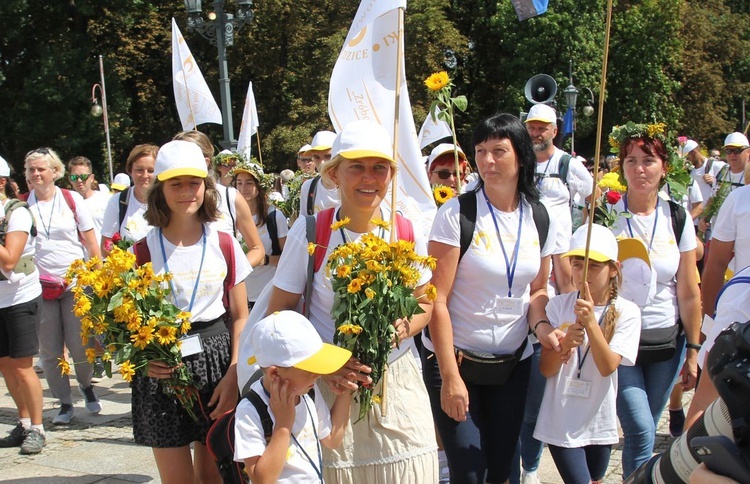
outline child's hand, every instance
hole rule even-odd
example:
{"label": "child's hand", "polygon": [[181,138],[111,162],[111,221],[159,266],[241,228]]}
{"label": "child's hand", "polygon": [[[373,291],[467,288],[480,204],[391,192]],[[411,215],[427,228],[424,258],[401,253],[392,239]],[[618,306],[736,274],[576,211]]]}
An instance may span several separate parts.
{"label": "child's hand", "polygon": [[566,352],[583,344],[585,331],[583,325],[577,322],[568,327],[566,331],[566,335],[561,342],[563,352]]}
{"label": "child's hand", "polygon": [[594,314],[594,306],[588,285],[588,282],[584,282],[584,291],[586,295],[586,298],[577,298],[574,311],[577,317],[577,321],[585,328],[590,328],[598,324]]}
{"label": "child's hand", "polygon": [[270,407],[275,417],[275,423],[276,427],[286,427],[291,431],[295,418],[295,408],[296,396],[290,390],[288,380],[281,380],[277,375],[271,383],[270,400]]}
{"label": "child's hand", "polygon": [[566,364],[570,359],[571,358],[573,353],[573,349],[571,349],[566,352],[561,352],[560,355],[560,359],[562,363],[562,364]]}

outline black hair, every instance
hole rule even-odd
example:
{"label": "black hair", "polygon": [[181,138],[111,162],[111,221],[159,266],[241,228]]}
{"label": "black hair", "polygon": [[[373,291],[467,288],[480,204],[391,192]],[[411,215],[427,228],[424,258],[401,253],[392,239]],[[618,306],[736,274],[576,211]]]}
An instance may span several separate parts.
{"label": "black hair", "polygon": [[[515,116],[505,113],[500,113],[484,119],[475,128],[472,138],[472,145],[477,145],[491,139],[508,139],[515,150],[519,166],[519,172],[517,188],[528,200],[538,201],[540,194],[535,182],[536,158],[531,138],[523,123]],[[484,181],[480,179],[478,187],[482,186]]]}

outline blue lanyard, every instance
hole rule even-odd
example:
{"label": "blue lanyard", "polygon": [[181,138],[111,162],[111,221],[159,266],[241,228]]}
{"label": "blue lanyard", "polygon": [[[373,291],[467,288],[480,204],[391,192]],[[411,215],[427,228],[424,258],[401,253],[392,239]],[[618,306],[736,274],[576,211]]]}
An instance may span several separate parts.
{"label": "blue lanyard", "polygon": [[[655,210],[655,215],[653,227],[650,242],[649,240],[648,250],[649,256],[651,253],[652,247],[655,236],[655,233],[657,226],[659,211],[659,199],[657,194],[657,198]],[[626,217],[627,224],[629,233],[631,238],[634,238],[634,236],[631,224],[630,217]],[[628,211],[627,193],[623,198],[624,207],[625,211]],[[674,235],[677,237],[677,234]]]}
{"label": "blue lanyard", "polygon": [[519,219],[517,237],[511,259],[509,260],[499,231],[499,227],[491,204],[483,187],[482,186],[482,191],[496,230],[496,234],[506,263],[506,272],[508,287],[508,297],[512,297],[512,286],[518,259],[518,254],[520,246],[521,234],[523,219],[523,202],[519,196]]}
{"label": "blue lanyard", "polygon": [[545,166],[544,172],[542,173],[535,173],[535,175],[537,179],[536,184],[537,184],[537,188],[540,188],[544,178],[546,178],[549,167],[551,161],[554,156],[554,152],[553,154],[548,160]]}
{"label": "blue lanyard", "polygon": [[[188,312],[192,312],[194,302],[198,288],[206,251],[206,240],[205,227],[202,227],[202,254],[199,269],[196,278],[188,309]],[[164,267],[166,272],[170,272],[164,245],[162,229],[159,227],[159,236],[160,246],[164,262]],[[170,279],[169,284],[176,303],[176,292],[173,281]]]}
{"label": "blue lanyard", "polygon": [[[318,457],[318,466],[315,465],[314,461],[299,442],[294,434],[290,432],[292,438],[297,447],[301,450],[303,454],[310,464],[317,475],[321,483],[323,482],[322,467],[323,469],[322,452],[321,447],[316,428],[314,419],[306,398],[304,394],[300,397],[306,408],[312,427],[317,449]],[[261,381],[261,385],[270,402],[270,394],[262,384],[262,379]]]}
{"label": "blue lanyard", "polygon": [[57,192],[55,189],[55,194],[53,198],[53,201],[49,218],[49,222],[46,226],[39,207],[39,202],[38,199],[36,205],[37,207],[37,211],[39,215],[40,220],[45,231],[47,238],[49,239],[52,223],[52,219],[54,214],[54,210],[57,198]]}
{"label": "blue lanyard", "polygon": [[[340,233],[344,244],[348,243],[348,239],[345,232],[343,227],[342,227],[338,229]],[[384,239],[385,235],[383,227],[379,228],[378,236],[382,239]],[[340,209],[336,211],[336,220],[340,222]],[[382,217],[382,208],[381,210],[381,219]]]}
{"label": "blue lanyard", "polygon": [[[579,363],[578,361],[577,374],[577,379],[580,379],[582,367],[589,353],[591,347],[589,342],[582,358],[581,353],[580,346],[576,347]],[[608,302],[600,316],[598,321],[598,325],[601,326],[603,320],[607,312],[610,303]],[[578,296],[580,298],[580,291]]]}

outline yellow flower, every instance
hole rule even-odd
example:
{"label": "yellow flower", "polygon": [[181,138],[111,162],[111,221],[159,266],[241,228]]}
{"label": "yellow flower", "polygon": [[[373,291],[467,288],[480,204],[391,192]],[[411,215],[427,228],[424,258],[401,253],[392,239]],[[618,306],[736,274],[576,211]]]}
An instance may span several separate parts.
{"label": "yellow flower", "polygon": [[56,365],[60,368],[62,376],[69,375],[71,370],[70,365],[67,360],[63,357],[58,357],[58,365]]}
{"label": "yellow flower", "polygon": [[131,383],[133,377],[135,374],[135,369],[133,365],[132,365],[128,359],[121,364],[120,368],[120,372],[124,380]]}
{"label": "yellow flower", "polygon": [[650,138],[654,138],[655,136],[663,134],[666,127],[666,123],[659,123],[655,124],[652,124],[647,126],[647,133]]}
{"label": "yellow flower", "polygon": [[312,242],[309,242],[307,248],[308,253],[311,257],[315,252],[316,248],[316,244]]}
{"label": "yellow flower", "polygon": [[424,83],[429,90],[434,92],[442,89],[450,83],[450,79],[446,71],[442,71],[431,74],[427,79],[425,79]]}
{"label": "yellow flower", "polygon": [[383,219],[377,220],[374,219],[369,222],[373,223],[376,226],[384,229],[387,230],[390,228],[390,224],[387,220],[381,220]]}
{"label": "yellow flower", "polygon": [[436,287],[432,284],[428,284],[425,290],[425,294],[427,298],[429,301],[433,301],[436,299],[437,295],[437,291]]}
{"label": "yellow flower", "polygon": [[455,194],[451,188],[446,186],[438,185],[433,190],[433,195],[436,202],[441,205],[445,203],[452,198],[454,198]]}
{"label": "yellow flower", "polygon": [[102,354],[102,356],[101,357],[104,362],[111,360],[111,356],[110,352],[106,351]]}
{"label": "yellow flower", "polygon": [[[331,225],[331,229],[334,231],[338,230],[344,227],[351,222],[349,217],[344,217],[343,219],[335,222]],[[309,247],[308,250],[309,252]]]}
{"label": "yellow flower", "polygon": [[149,325],[145,325],[140,328],[136,334],[132,334],[130,338],[134,346],[142,350],[153,340],[154,336],[154,328]]}
{"label": "yellow flower", "polygon": [[619,151],[619,143],[614,137],[610,136],[609,137],[609,142],[612,149],[612,151]]}
{"label": "yellow flower", "polygon": [[432,256],[427,257],[423,259],[423,264],[428,267],[432,270],[435,270],[436,266],[436,258]]}
{"label": "yellow flower", "polygon": [[598,184],[599,187],[605,189],[617,191],[623,193],[627,191],[627,187],[621,184],[619,180],[619,174],[615,172],[609,172],[602,177]]}
{"label": "yellow flower", "polygon": [[191,323],[189,319],[183,319],[180,328],[180,334],[186,334],[190,331],[191,327]]}
{"label": "yellow flower", "polygon": [[127,324],[127,329],[134,333],[138,331],[141,327],[143,320],[141,314],[137,313],[132,313],[130,318]]}
{"label": "yellow flower", "polygon": [[156,334],[158,342],[162,345],[166,345],[174,342],[176,338],[177,329],[173,327],[169,326],[160,326]]}
{"label": "yellow flower", "polygon": [[343,265],[336,268],[336,276],[339,278],[344,278],[348,277],[351,272],[351,267],[347,265]]}
{"label": "yellow flower", "polygon": [[90,364],[93,364],[96,358],[96,350],[93,348],[85,348],[85,353],[87,360]]}
{"label": "yellow flower", "polygon": [[361,326],[352,324],[343,324],[338,327],[338,331],[342,334],[352,334],[357,335],[361,333],[363,329]]}
{"label": "yellow flower", "polygon": [[376,294],[376,293],[373,289],[369,288],[368,288],[366,289],[365,290],[365,294],[367,298],[373,300]]}
{"label": "yellow flower", "polygon": [[88,297],[80,297],[76,302],[73,308],[73,312],[75,316],[80,318],[88,314],[91,309],[91,302]]}
{"label": "yellow flower", "polygon": [[384,272],[385,268],[385,267],[377,261],[375,260],[369,259],[371,260],[366,260],[365,262],[367,269],[376,273]]}
{"label": "yellow flower", "polygon": [[347,287],[347,291],[352,294],[356,293],[360,291],[362,286],[362,281],[358,278],[356,278],[351,281]]}
{"label": "yellow flower", "polygon": [[382,400],[380,395],[373,395],[372,398],[372,402],[375,404],[380,404]]}

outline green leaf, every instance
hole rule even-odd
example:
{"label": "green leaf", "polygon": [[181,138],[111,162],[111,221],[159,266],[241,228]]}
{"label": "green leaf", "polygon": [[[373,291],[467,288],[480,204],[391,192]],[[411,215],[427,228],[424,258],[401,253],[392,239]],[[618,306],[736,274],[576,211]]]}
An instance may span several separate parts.
{"label": "green leaf", "polygon": [[452,99],[453,104],[462,112],[465,112],[468,107],[468,101],[465,95],[459,95]]}

